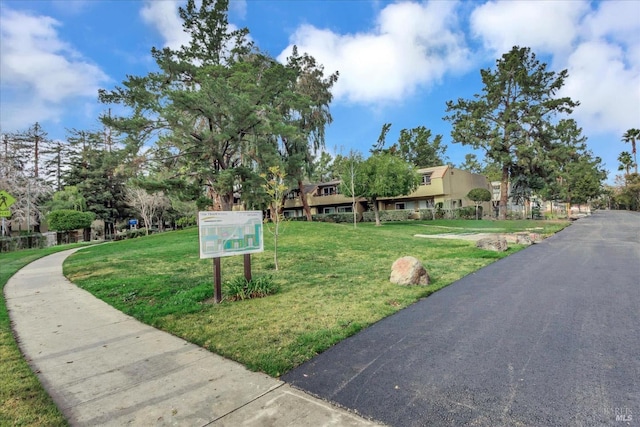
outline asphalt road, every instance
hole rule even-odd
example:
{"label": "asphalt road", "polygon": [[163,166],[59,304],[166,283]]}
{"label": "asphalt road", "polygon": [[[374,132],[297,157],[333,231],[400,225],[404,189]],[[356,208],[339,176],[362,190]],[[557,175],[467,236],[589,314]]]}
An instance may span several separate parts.
{"label": "asphalt road", "polygon": [[392,426],[615,426],[640,425],[640,214],[626,212],[598,212],[590,217],[579,220],[558,234],[466,277],[446,288],[342,342],[283,376],[283,380],[296,387]]}

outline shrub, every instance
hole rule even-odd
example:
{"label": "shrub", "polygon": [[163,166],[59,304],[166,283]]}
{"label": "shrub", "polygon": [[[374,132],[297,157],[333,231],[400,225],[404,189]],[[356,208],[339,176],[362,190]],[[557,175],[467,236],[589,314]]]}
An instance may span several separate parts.
{"label": "shrub", "polygon": [[[353,213],[342,213],[320,214],[312,215],[312,220],[320,222],[341,223],[348,223],[353,222]],[[360,214],[357,215],[360,216]]]}
{"label": "shrub", "polygon": [[45,236],[39,233],[31,233],[33,234],[10,237],[0,237],[0,252],[8,252],[33,248],[45,248],[47,240]]}
{"label": "shrub", "polygon": [[235,301],[263,297],[277,293],[279,289],[278,285],[274,283],[272,276],[267,275],[256,278],[254,278],[250,281],[247,281],[243,276],[239,276],[224,284],[225,298],[231,301]]}
{"label": "shrub", "polygon": [[[415,211],[412,210],[383,210],[379,212],[379,217],[381,222],[401,221],[405,221],[409,220],[410,215]],[[375,213],[372,211],[368,211],[363,213],[363,222],[371,222],[375,221]]]}
{"label": "shrub", "polygon": [[476,219],[476,208],[473,206],[467,206],[469,207],[465,207],[457,209],[456,208],[455,214],[455,218],[458,219]]}
{"label": "shrub", "polygon": [[95,218],[95,214],[91,212],[83,212],[72,210],[58,210],[50,213],[47,218],[50,230],[61,231],[69,231],[84,228],[90,228]]}
{"label": "shrub", "polygon": [[434,209],[419,209],[419,219],[422,220],[431,220],[435,219],[435,213]]}
{"label": "shrub", "polygon": [[176,222],[176,226],[180,228],[184,228],[187,227],[194,226],[197,224],[197,220],[195,215],[191,215],[193,216],[185,216],[177,219]]}

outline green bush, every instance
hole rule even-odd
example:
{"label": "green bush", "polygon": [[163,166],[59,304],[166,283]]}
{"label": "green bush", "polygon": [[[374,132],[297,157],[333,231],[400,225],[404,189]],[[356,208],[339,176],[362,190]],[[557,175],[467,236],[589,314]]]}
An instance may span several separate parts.
{"label": "green bush", "polygon": [[95,214],[91,212],[83,212],[72,210],[58,210],[50,213],[47,218],[47,221],[51,230],[60,231],[68,231],[85,228],[90,228],[95,218]]}
{"label": "green bush", "polygon": [[[379,212],[379,217],[381,222],[401,221],[405,221],[409,220],[410,215],[415,211],[412,210],[383,210]],[[375,222],[375,213],[372,211],[368,211],[363,213],[363,222]]]}
{"label": "green bush", "polygon": [[194,226],[197,224],[197,220],[195,215],[191,215],[193,216],[187,216],[179,218],[176,221],[176,226],[180,228],[184,228],[192,226]]}
{"label": "green bush", "polygon": [[458,219],[476,219],[476,210],[475,206],[467,206],[469,207],[465,207],[456,209],[455,214],[455,218]]}
{"label": "green bush", "polygon": [[[146,236],[147,232],[145,227],[140,227],[142,228],[126,230],[121,232],[116,235],[115,240],[122,240],[136,238]],[[155,228],[150,228],[148,234],[151,235],[158,230]]]}
{"label": "green bush", "polygon": [[0,252],[9,252],[26,249],[35,248],[44,248],[46,244],[46,237],[39,233],[35,233],[28,235],[24,235],[12,237],[0,237]]}
{"label": "green bush", "polygon": [[[353,213],[349,212],[350,213],[342,213],[320,214],[312,215],[312,220],[320,222],[341,223],[348,223],[353,222]],[[358,217],[360,216],[358,213]]]}
{"label": "green bush", "polygon": [[419,209],[419,219],[422,220],[434,220],[435,218],[435,210],[433,209]]}
{"label": "green bush", "polygon": [[239,276],[224,284],[224,290],[225,298],[231,301],[235,301],[263,297],[277,293],[279,289],[278,285],[274,282],[272,276],[266,275],[257,278],[253,278],[251,281],[247,281],[243,276]]}

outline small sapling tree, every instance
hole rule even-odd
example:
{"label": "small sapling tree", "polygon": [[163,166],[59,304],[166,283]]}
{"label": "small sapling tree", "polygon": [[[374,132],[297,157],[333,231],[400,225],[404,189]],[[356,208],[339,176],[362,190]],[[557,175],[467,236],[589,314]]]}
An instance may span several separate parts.
{"label": "small sapling tree", "polygon": [[279,166],[273,166],[268,168],[268,173],[260,175],[266,181],[262,186],[268,196],[270,211],[270,216],[272,227],[267,227],[274,237],[274,267],[276,271],[279,269],[277,254],[278,242],[278,237],[281,231],[280,227],[284,217],[282,211],[284,204],[284,196],[287,190],[285,182],[286,174]]}
{"label": "small sapling tree", "polygon": [[481,203],[491,201],[492,197],[491,193],[488,189],[482,188],[475,188],[470,190],[466,197],[471,200],[475,203],[476,221],[478,218],[478,208]]}

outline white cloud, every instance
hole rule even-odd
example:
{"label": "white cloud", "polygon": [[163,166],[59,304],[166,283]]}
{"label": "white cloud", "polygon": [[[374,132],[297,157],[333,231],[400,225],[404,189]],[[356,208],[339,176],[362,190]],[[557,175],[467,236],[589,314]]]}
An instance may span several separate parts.
{"label": "white cloud", "polygon": [[234,12],[237,16],[237,17],[241,19],[245,19],[246,18],[247,8],[247,1],[245,0],[230,0],[229,5],[229,10],[230,12]]}
{"label": "white cloud", "polygon": [[146,0],[140,12],[141,16],[146,23],[156,28],[165,41],[165,47],[176,49],[188,44],[190,40],[190,35],[183,30],[182,21],[178,14],[178,6],[184,3],[184,1],[178,0],[170,0],[160,1]]}
{"label": "white cloud", "polygon": [[37,120],[56,120],[62,113],[61,104],[79,97],[97,97],[97,92],[101,82],[109,81],[108,77],[99,67],[83,58],[73,47],[59,38],[56,28],[60,23],[48,16],[37,16],[4,8],[0,17],[0,36],[2,48],[0,50],[0,85],[2,89],[2,128],[13,129],[30,124]]}
{"label": "white cloud", "polygon": [[620,46],[611,44],[604,41],[593,41],[580,44],[567,60],[569,75],[562,93],[580,101],[582,105],[574,112],[578,120],[586,129],[598,132],[605,132],[609,131],[621,134],[624,130],[636,126],[640,119],[640,63],[628,68],[625,64],[625,55],[623,50]]}
{"label": "white cloud", "polygon": [[[177,51],[181,46],[189,44],[191,38],[190,34],[184,31],[182,24],[183,22],[179,15],[178,10],[179,6],[184,6],[185,0],[145,0],[144,5],[140,11],[140,15],[147,24],[153,26],[160,34],[164,40],[164,46]],[[243,18],[246,13],[246,2],[243,0],[239,0],[230,2],[230,7]],[[233,24],[228,22],[228,29],[231,33],[239,28]],[[196,2],[196,7],[200,7],[200,2]],[[248,36],[246,40],[252,40]]]}
{"label": "white cloud", "polygon": [[290,44],[279,56],[279,60],[284,61],[291,51],[293,45],[298,45],[299,51],[309,53],[325,66],[327,72],[339,71],[340,77],[334,89],[334,97],[352,102],[369,104],[383,102],[398,101],[411,94],[419,87],[428,87],[437,82],[447,73],[465,70],[469,67],[469,52],[465,44],[463,33],[457,29],[456,12],[457,2],[433,2],[426,3],[399,3],[386,6],[379,14],[375,28],[366,33],[342,34],[308,25],[301,25],[290,38]]}
{"label": "white cloud", "polygon": [[528,46],[539,55],[550,55],[554,67],[558,70],[567,68],[570,74],[561,93],[582,103],[574,114],[585,128],[597,132],[619,132],[634,125],[640,116],[640,9],[640,3],[629,1],[610,1],[598,3],[594,10],[585,1],[556,1],[542,2],[536,1],[500,2],[492,1],[476,8],[471,15],[471,25],[474,34],[481,38],[486,48],[496,54],[501,54],[509,50],[512,45]]}
{"label": "white cloud", "polygon": [[577,24],[580,19],[589,9],[588,2],[581,0],[559,1],[490,1],[476,8],[472,13],[470,19],[471,31],[474,36],[481,38],[486,48],[495,56],[499,56],[509,51],[515,45],[531,47],[533,51],[540,50],[553,53],[566,51],[570,49],[573,41],[577,38],[579,28]]}
{"label": "white cloud", "polygon": [[582,27],[582,32],[585,38],[590,39],[610,36],[618,42],[629,44],[637,44],[640,40],[640,34],[638,30],[640,26],[640,6],[638,2],[630,1],[606,1],[598,3],[598,8],[587,15],[584,20]]}

